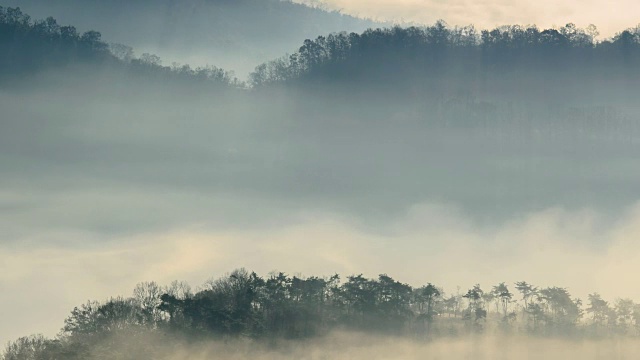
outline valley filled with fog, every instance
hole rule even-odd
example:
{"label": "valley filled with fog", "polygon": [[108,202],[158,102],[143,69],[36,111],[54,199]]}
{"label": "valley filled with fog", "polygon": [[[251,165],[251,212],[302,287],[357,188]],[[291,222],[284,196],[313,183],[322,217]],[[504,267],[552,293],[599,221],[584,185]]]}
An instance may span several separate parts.
{"label": "valley filled with fog", "polygon": [[[572,24],[549,29],[514,25],[485,30],[439,22],[421,27],[397,27],[288,2],[172,2],[111,5],[119,21],[95,20],[107,2],[82,2],[85,10],[70,11],[72,2],[0,2],[0,122],[0,286],[8,295],[0,296],[2,345],[28,334],[45,334],[10,343],[4,359],[77,358],[137,358],[156,351],[167,359],[224,357],[229,358],[516,358],[577,358],[592,359],[631,358],[638,346],[640,292],[633,287],[640,251],[634,239],[640,228],[639,104],[640,29],[624,29],[608,39],[598,38],[596,27],[580,28]],[[130,290],[147,281],[169,284],[176,278],[200,286],[169,301],[160,297],[170,288],[157,287],[149,307]],[[329,279],[338,272],[341,281],[325,284],[314,303],[292,286],[297,280]],[[504,281],[512,292],[504,304],[495,298],[461,296],[480,283],[485,295]],[[71,310],[90,299],[99,301],[85,309],[84,327],[62,329]],[[513,286],[524,279],[536,284],[537,314]],[[360,273],[370,279],[354,287],[376,293],[365,307],[347,279]],[[437,284],[438,294],[426,311],[416,298],[425,284]],[[405,286],[392,308],[380,274],[393,276],[392,286]],[[222,274],[241,267],[262,274],[258,281],[245,272],[235,278]],[[280,273],[292,275],[277,292],[267,285]],[[447,315],[444,303],[458,295],[459,309]],[[208,61],[169,65],[173,52],[180,61],[201,57]],[[271,23],[282,23],[281,33],[258,34]],[[234,25],[203,20],[214,13]],[[36,347],[32,355],[9,356]],[[607,304],[596,312],[594,305],[604,298]]]}

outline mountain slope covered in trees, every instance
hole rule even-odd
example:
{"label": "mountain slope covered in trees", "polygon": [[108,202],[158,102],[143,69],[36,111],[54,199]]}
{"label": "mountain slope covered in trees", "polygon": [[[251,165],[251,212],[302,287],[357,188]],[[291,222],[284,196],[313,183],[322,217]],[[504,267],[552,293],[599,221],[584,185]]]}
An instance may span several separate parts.
{"label": "mountain slope covered in trees", "polygon": [[[430,126],[450,128],[474,128],[495,135],[502,133],[517,138],[550,140],[570,136],[604,139],[616,134],[635,144],[640,125],[636,100],[640,95],[640,71],[640,26],[624,30],[610,39],[596,40],[598,32],[594,25],[582,30],[571,23],[559,28],[540,29],[535,26],[504,26],[493,29],[479,30],[472,27],[449,27],[443,21],[427,27],[401,27],[370,29],[362,33],[337,33],[305,41],[296,53],[259,65],[249,78],[250,84],[257,90],[290,89],[307,94],[309,99],[318,99],[318,107],[309,113],[320,112],[325,98],[330,98],[343,105],[335,107],[357,109],[371,119],[377,118],[381,121],[398,116]],[[377,106],[370,101],[378,98],[386,106]]]}
{"label": "mountain slope covered in trees", "polygon": [[77,76],[82,67],[90,73],[98,73],[107,70],[117,73],[139,76],[147,80],[158,79],[189,80],[193,84],[197,81],[224,87],[234,87],[240,84],[231,73],[214,66],[200,67],[192,70],[188,65],[173,68],[160,65],[160,58],[149,53],[135,58],[132,48],[122,45],[110,45],[103,41],[100,32],[92,30],[81,33],[72,25],[60,25],[52,16],[42,20],[35,20],[18,8],[4,8],[0,6],[0,51],[4,56],[0,58],[0,79],[19,79],[36,74],[74,69]]}
{"label": "mountain slope covered in trees", "polygon": [[260,65],[251,76],[252,83],[257,86],[278,83],[334,84],[340,86],[366,85],[378,88],[390,88],[394,91],[405,89],[432,96],[456,96],[460,94],[476,96],[506,96],[513,94],[538,96],[545,91],[548,99],[555,98],[565,100],[576,97],[576,92],[596,90],[607,85],[627,85],[629,90],[633,91],[640,75],[635,71],[640,63],[640,26],[623,31],[610,39],[596,42],[597,29],[593,26],[583,30],[570,23],[558,29],[540,29],[536,27],[508,26],[479,31],[472,26],[450,28],[442,21],[432,26],[424,27],[370,29],[362,33],[338,33],[306,40],[295,54]]}
{"label": "mountain slope covered in trees", "polygon": [[74,23],[82,32],[94,29],[100,31],[109,43],[113,42],[127,44],[143,52],[155,53],[167,61],[166,66],[174,61],[202,66],[215,64],[234,71],[243,77],[258,64],[292,50],[305,39],[340,31],[362,31],[369,27],[376,26],[374,22],[281,0],[189,0],[185,1],[163,0],[142,0],[136,1],[114,0],[4,0],[0,5],[19,6],[25,11],[40,18],[51,16],[64,23]]}

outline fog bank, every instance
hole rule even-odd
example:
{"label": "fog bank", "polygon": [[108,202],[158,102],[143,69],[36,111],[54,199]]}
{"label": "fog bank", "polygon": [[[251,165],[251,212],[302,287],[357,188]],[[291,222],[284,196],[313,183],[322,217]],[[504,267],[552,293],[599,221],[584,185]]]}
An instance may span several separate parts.
{"label": "fog bank", "polygon": [[127,237],[93,238],[88,234],[70,232],[53,233],[49,236],[65,238],[68,246],[48,245],[35,238],[18,245],[0,245],[0,262],[7,270],[0,275],[0,286],[14,290],[13,295],[0,300],[0,306],[14,310],[4,317],[14,326],[2,328],[0,339],[8,340],[37,330],[49,335],[55,334],[71,308],[90,299],[103,299],[118,295],[128,296],[136,283],[152,280],[167,284],[174,279],[188,280],[194,286],[242,265],[261,273],[277,270],[292,274],[322,275],[363,273],[368,276],[386,273],[414,286],[430,282],[444,286],[445,291],[455,292],[457,287],[466,288],[476,283],[487,285],[525,280],[536,285],[568,287],[575,296],[585,299],[588,293],[598,292],[607,298],[640,298],[640,292],[632,286],[634,274],[639,271],[639,248],[634,237],[640,230],[640,211],[637,206],[629,209],[625,216],[611,224],[595,211],[570,212],[560,209],[552,209],[509,221],[494,228],[482,228],[453,207],[426,204],[414,207],[401,221],[396,221],[384,235],[353,226],[349,221],[325,214],[309,213],[300,217],[297,224],[274,229],[220,231],[200,225],[159,233],[146,233]]}

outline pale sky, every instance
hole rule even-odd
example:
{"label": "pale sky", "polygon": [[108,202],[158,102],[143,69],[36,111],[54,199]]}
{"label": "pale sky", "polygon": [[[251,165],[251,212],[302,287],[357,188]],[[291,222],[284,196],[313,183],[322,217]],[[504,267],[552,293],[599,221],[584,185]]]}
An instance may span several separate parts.
{"label": "pale sky", "polygon": [[430,24],[441,18],[451,25],[464,25],[473,24],[477,27],[484,28],[508,24],[536,24],[540,27],[562,26],[570,21],[582,28],[594,23],[598,28],[602,36],[607,37],[627,28],[634,27],[640,23],[640,3],[635,0],[613,0],[609,1],[597,0],[540,0],[536,1],[518,0],[317,0],[305,2],[323,3],[331,9],[338,9],[345,13],[387,21],[424,23]]}

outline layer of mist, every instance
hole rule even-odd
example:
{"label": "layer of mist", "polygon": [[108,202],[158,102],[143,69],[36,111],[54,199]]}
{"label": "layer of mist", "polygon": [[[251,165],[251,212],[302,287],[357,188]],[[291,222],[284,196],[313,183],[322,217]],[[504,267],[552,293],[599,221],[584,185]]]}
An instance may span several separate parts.
{"label": "layer of mist", "polygon": [[[154,359],[162,360],[247,359],[273,360],[286,359],[307,359],[312,360],[335,359],[424,359],[433,360],[494,359],[561,360],[565,359],[610,360],[634,359],[640,348],[640,344],[635,340],[600,340],[578,341],[529,338],[513,336],[482,336],[469,339],[446,339],[434,341],[415,340],[396,337],[387,337],[347,332],[337,332],[321,338],[307,341],[280,341],[268,344],[245,341],[234,341],[179,343],[172,342],[163,337],[121,338],[112,339],[116,345],[115,350],[106,354],[97,350],[84,359],[150,359],[148,350],[154,354]],[[140,343],[149,345],[141,348]]]}
{"label": "layer of mist", "polygon": [[[0,298],[0,307],[9,309],[0,328],[0,343],[34,331],[53,336],[72,307],[88,299],[124,294],[139,281],[181,278],[197,283],[241,264],[264,273],[274,270],[321,274],[362,272],[367,276],[390,272],[415,285],[430,281],[453,287],[530,279],[536,283],[567,286],[582,299],[595,290],[612,300],[640,297],[633,285],[639,253],[634,237],[640,226],[637,185],[640,180],[637,70],[640,59],[640,29],[628,29],[605,41],[595,42],[595,28],[580,29],[571,24],[555,29],[504,27],[478,33],[474,28],[448,28],[442,21],[430,27],[368,30],[360,34],[341,33],[305,41],[296,40],[292,55],[259,65],[246,85],[221,68],[161,67],[159,58],[149,55],[137,57],[127,46],[108,46],[96,32],[81,33],[50,20],[35,23],[12,10],[1,15],[0,44],[4,56],[0,70],[0,288],[14,290]],[[339,333],[304,342],[281,342],[275,348],[250,341],[176,345],[185,348],[167,358],[206,358],[220,353],[241,358],[380,358],[397,357],[468,358],[471,350],[481,358],[512,358],[525,348],[530,358],[583,354],[585,358],[629,358],[637,345],[633,340],[571,341],[531,338],[477,337],[431,341]],[[126,335],[96,349],[104,359],[121,345],[126,357],[136,353]],[[66,21],[82,19],[70,10]]]}
{"label": "layer of mist", "polygon": [[[274,91],[260,94],[195,92],[185,87],[129,81],[125,75],[107,73],[103,75],[91,74],[75,81],[76,75],[61,73],[32,89],[3,91],[0,101],[4,114],[3,131],[0,135],[3,167],[2,187],[6,198],[2,230],[8,242],[43,228],[108,233],[123,233],[203,223],[251,226],[273,224],[303,211],[331,212],[363,222],[365,226],[379,227],[403,216],[410,207],[423,203],[450,204],[489,224],[555,207],[577,210],[591,207],[614,218],[637,200],[636,186],[640,173],[634,155],[638,150],[633,114],[586,106],[568,116],[605,116],[624,125],[621,129],[596,123],[592,129],[584,126],[579,133],[569,129],[580,119],[568,122],[560,110],[556,118],[539,116],[520,126],[504,120],[478,128],[431,125],[424,118],[427,114],[408,111],[370,93],[369,104],[333,99]],[[529,130],[532,123],[542,130]]]}

